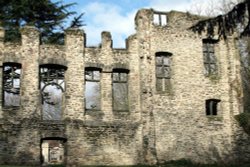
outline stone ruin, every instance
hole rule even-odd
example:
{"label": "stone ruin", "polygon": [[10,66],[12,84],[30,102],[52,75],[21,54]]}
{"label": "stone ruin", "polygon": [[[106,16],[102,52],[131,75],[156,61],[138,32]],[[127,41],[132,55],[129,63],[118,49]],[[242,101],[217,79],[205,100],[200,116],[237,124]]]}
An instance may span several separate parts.
{"label": "stone ruin", "polygon": [[237,39],[232,35],[227,40],[208,38],[203,34],[194,33],[189,28],[203,18],[177,11],[161,12],[150,9],[142,9],[137,12],[135,19],[136,33],[127,38],[125,49],[112,48],[112,34],[104,31],[101,35],[102,41],[99,47],[86,47],[86,35],[82,29],[68,29],[65,33],[65,45],[51,45],[41,44],[39,38],[39,32],[33,27],[26,26],[21,29],[21,43],[4,42],[4,30],[0,28],[0,99],[1,103],[0,108],[0,164],[24,164],[37,166],[51,164],[63,164],[69,166],[92,165],[119,165],[156,164],[171,160],[186,159],[201,163],[236,163],[250,160],[250,140],[233,117],[243,111],[243,91],[241,83],[239,51],[236,45]]}

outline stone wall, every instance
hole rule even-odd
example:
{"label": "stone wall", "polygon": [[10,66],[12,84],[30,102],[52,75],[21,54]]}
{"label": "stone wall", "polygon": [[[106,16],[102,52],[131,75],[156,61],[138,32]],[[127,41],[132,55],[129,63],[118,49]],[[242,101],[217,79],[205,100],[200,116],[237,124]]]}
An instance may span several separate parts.
{"label": "stone wall", "polygon": [[[166,13],[145,9],[141,9],[135,17],[136,33],[127,38],[127,45],[125,49],[118,49],[112,48],[112,38],[110,33],[105,31],[101,34],[102,42],[99,47],[89,47],[85,45],[86,35],[81,29],[70,29],[65,32],[65,46],[39,44],[39,32],[34,27],[23,27],[22,32],[22,43],[3,43],[4,30],[0,28],[0,55],[1,67],[9,62],[22,64],[20,95],[20,106],[13,108],[0,106],[0,164],[23,164],[38,165],[43,163],[41,145],[44,140],[55,140],[63,142],[64,154],[63,163],[69,166],[92,165],[116,165],[153,164],[171,160],[188,159],[196,162],[207,163],[219,162],[223,163],[236,162],[242,159],[246,161],[250,159],[249,138],[236,123],[234,116],[242,112],[242,95],[239,54],[236,45],[235,37],[229,37],[225,42],[222,38],[215,46],[215,52],[218,69],[217,76],[204,76],[204,69],[202,39],[206,38],[203,34],[199,35],[189,30],[191,26],[202,18],[188,14],[174,11]],[[42,95],[39,77],[39,67],[46,64],[59,65],[65,67],[65,89],[63,93],[60,120],[43,120],[42,105]],[[96,68],[101,69],[100,90],[101,110],[85,110],[85,68]],[[112,73],[114,69],[122,69],[128,71],[128,111],[113,111],[112,78]],[[159,92],[156,88],[156,55],[159,51],[171,53],[171,74],[169,90],[165,92]],[[205,103],[207,99],[220,99],[217,115],[207,116]],[[159,14],[167,17],[166,25],[155,25],[154,20],[154,14]],[[3,89],[3,70],[0,70],[0,88]],[[0,102],[4,101],[1,90]]]}

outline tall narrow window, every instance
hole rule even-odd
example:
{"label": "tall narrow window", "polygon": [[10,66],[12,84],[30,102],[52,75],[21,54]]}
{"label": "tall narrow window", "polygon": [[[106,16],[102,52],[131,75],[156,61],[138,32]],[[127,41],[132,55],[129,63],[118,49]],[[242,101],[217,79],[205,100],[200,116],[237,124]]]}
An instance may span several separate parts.
{"label": "tall narrow window", "polygon": [[218,103],[222,100],[216,99],[210,99],[206,100],[206,115],[217,115],[218,111]]}
{"label": "tall narrow window", "polygon": [[159,52],[157,53],[156,54],[156,90],[160,92],[167,92],[169,89],[170,85],[171,71],[170,67],[171,63],[171,55],[173,54],[166,52]]}
{"label": "tall narrow window", "polygon": [[21,64],[15,63],[4,63],[3,68],[3,106],[6,107],[16,107],[20,106],[20,82],[21,68]]}
{"label": "tall narrow window", "polygon": [[216,42],[217,42],[216,40],[208,39],[203,39],[203,55],[205,71],[205,75],[207,76],[217,74],[217,69],[216,58],[214,48]]}
{"label": "tall narrow window", "polygon": [[65,74],[66,67],[58,65],[41,65],[40,68],[40,86],[42,98],[42,114],[43,120],[60,120],[62,115],[62,107],[63,93],[65,90],[64,74]]}
{"label": "tall narrow window", "polygon": [[100,69],[94,68],[86,68],[85,71],[85,109],[88,110],[100,110],[101,108],[101,103],[100,96],[101,98],[100,89],[100,83],[101,73]]}
{"label": "tall narrow window", "polygon": [[129,107],[128,106],[128,70],[122,69],[117,69],[113,71],[112,76],[112,84],[113,102],[113,110],[118,111],[128,111]]}

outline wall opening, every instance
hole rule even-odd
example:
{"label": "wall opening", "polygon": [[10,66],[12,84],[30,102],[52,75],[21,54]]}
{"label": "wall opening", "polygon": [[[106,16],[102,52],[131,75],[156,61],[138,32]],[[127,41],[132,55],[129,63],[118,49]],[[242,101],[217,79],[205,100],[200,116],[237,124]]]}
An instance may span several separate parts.
{"label": "wall opening", "polygon": [[202,40],[203,44],[203,55],[205,71],[205,76],[214,75],[216,75],[218,71],[216,55],[215,54],[215,45],[218,41],[219,40],[209,39],[204,39]]}
{"label": "wall opening", "polygon": [[48,65],[41,65],[40,68],[40,86],[42,102],[42,116],[43,120],[61,120],[62,114],[63,94],[65,90],[64,73],[65,75],[66,67],[58,65],[46,64]]}
{"label": "wall opening", "polygon": [[222,100],[216,99],[210,99],[206,100],[206,115],[217,115],[218,113],[218,103]]}
{"label": "wall opening", "polygon": [[155,60],[156,66],[155,64],[156,70],[155,68],[156,74],[156,88],[157,92],[162,93],[171,91],[170,90],[171,86],[170,82],[171,76],[171,60],[172,53],[168,52],[157,52],[155,55]]}
{"label": "wall opening", "polygon": [[114,69],[112,73],[112,84],[113,106],[113,110],[116,111],[127,111],[129,110],[128,101],[128,75],[129,71],[125,69]]}
{"label": "wall opening", "polygon": [[60,138],[55,137],[51,138],[46,138],[41,140],[41,165],[45,166],[48,165],[65,165],[66,163],[66,148],[65,150],[66,143],[66,139],[64,138]]}
{"label": "wall opening", "polygon": [[154,12],[153,19],[153,23],[156,25],[162,26],[166,26],[168,21],[167,14],[168,13],[158,12]]}
{"label": "wall opening", "polygon": [[3,106],[6,107],[19,107],[20,105],[20,87],[21,81],[20,83],[21,69],[21,64],[17,63],[4,63],[3,66]]}
{"label": "wall opening", "polygon": [[92,67],[89,67],[85,69],[85,109],[88,110],[97,110],[97,111],[101,110],[101,96],[100,91],[102,90],[100,89],[101,83],[100,85],[101,77],[101,69]]}

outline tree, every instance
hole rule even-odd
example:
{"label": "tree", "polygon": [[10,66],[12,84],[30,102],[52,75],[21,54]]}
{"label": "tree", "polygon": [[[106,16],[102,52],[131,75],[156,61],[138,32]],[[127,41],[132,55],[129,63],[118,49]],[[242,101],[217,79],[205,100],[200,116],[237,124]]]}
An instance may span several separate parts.
{"label": "tree", "polygon": [[[249,20],[250,14],[250,4],[250,0],[244,0],[244,1],[237,4],[228,13],[220,15],[216,17],[207,19],[199,22],[195,25],[190,28],[194,31],[201,33],[201,32],[206,31],[208,36],[212,37],[216,33],[220,36],[218,37],[222,37],[226,38],[228,34],[230,34],[239,30],[238,26],[242,24],[243,28],[240,34],[241,35],[245,36],[250,34],[250,18]],[[215,31],[216,27],[218,27],[218,31],[216,32]]]}
{"label": "tree", "polygon": [[[64,24],[66,20],[70,16],[75,15],[76,12],[69,11],[67,9],[76,3],[64,4],[61,2],[56,2],[54,3],[49,0],[7,0],[9,1],[4,0],[0,0],[0,18],[2,26],[6,29],[6,40],[9,41],[9,40],[13,41],[20,39],[20,34],[19,29],[25,25],[32,25],[38,28],[41,33],[41,38],[42,42],[48,43],[53,42],[62,43],[63,34],[60,32],[66,28]],[[79,27],[83,25],[81,18],[84,14],[80,14],[80,16],[74,18],[70,26],[73,27]]]}
{"label": "tree", "polygon": [[[200,15],[204,15],[209,17],[213,17],[217,16],[221,14],[225,14],[229,12],[229,11],[233,9],[233,7],[239,3],[245,1],[243,0],[207,0],[203,2],[202,0],[196,0],[192,0],[190,11],[192,13],[194,13]],[[202,4],[201,2],[202,1]]]}

